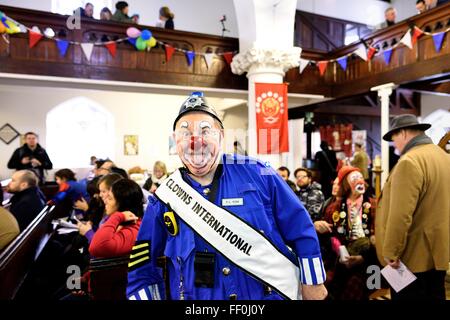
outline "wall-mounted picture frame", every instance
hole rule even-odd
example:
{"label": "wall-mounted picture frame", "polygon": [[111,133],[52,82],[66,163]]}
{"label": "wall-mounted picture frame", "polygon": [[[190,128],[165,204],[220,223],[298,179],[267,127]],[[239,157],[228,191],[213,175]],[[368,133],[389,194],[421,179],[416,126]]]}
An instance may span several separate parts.
{"label": "wall-mounted picture frame", "polygon": [[1,140],[6,144],[8,145],[17,138],[20,134],[17,130],[8,123],[7,123],[1,127],[0,130],[0,140]]}
{"label": "wall-mounted picture frame", "polygon": [[139,148],[138,139],[138,135],[124,135],[124,155],[131,156],[135,156],[139,154]]}

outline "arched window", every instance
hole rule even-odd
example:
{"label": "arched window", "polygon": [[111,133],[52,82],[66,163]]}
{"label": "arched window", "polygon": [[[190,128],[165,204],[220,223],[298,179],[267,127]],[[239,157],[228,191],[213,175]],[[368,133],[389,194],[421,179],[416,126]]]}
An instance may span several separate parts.
{"label": "arched window", "polygon": [[80,7],[84,8],[86,3],[92,3],[94,7],[94,18],[99,19],[100,17],[100,12],[102,8],[107,7],[113,12],[114,12],[112,4],[112,0],[52,0],[52,12],[65,15],[72,15],[75,10]]}
{"label": "arched window", "polygon": [[55,168],[85,168],[89,166],[90,155],[99,158],[113,158],[114,152],[114,120],[112,115],[99,104],[85,97],[78,97],[69,100],[55,107],[47,114],[46,125],[47,128],[46,133],[47,150]]}

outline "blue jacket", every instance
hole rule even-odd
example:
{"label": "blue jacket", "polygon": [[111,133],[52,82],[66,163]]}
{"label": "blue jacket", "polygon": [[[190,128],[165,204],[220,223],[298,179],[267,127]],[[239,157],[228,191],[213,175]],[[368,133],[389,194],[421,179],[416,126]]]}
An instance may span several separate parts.
{"label": "blue jacket", "polygon": [[[148,206],[131,257],[128,278],[127,297],[132,300],[165,299],[164,283],[161,270],[156,264],[157,257],[166,256],[170,287],[171,299],[178,300],[182,290],[184,299],[205,300],[249,299],[257,300],[282,298],[274,291],[268,290],[264,285],[250,276],[233,264],[210,246],[180,219],[176,219],[180,231],[174,236],[170,235],[163,220],[164,213],[168,211],[167,207],[153,196]],[[265,234],[280,251],[294,263],[300,266],[301,276],[298,280],[305,284],[320,284],[326,280],[317,236],[312,222],[308,213],[296,195],[271,167],[261,162],[239,155],[223,155],[223,169],[215,202],[219,206],[222,199],[243,198],[243,206],[226,207]],[[196,252],[206,252],[215,253],[214,288],[195,287],[194,258]],[[185,178],[196,191],[203,195],[205,189],[212,186],[202,186],[185,174]],[[270,259],[270,257],[261,257],[261,259]]]}

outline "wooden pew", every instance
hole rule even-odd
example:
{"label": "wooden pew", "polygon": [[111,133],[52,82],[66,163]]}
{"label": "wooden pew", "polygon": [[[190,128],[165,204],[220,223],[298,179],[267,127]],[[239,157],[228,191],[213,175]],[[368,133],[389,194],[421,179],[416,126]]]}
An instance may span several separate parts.
{"label": "wooden pew", "polygon": [[29,225],[26,229],[21,232],[0,254],[0,300],[5,299],[14,299],[18,295],[19,291],[25,287],[27,276],[33,268],[34,263],[38,258],[40,254],[51,237],[53,232],[52,220],[63,217],[68,216],[71,210],[71,206],[66,200],[57,205],[44,208]]}
{"label": "wooden pew", "polygon": [[26,229],[21,232],[15,240],[8,245],[0,255],[0,299],[14,299],[33,263],[36,259],[45,244],[41,242],[51,230],[50,224],[54,207],[48,207],[46,206],[29,225]]}
{"label": "wooden pew", "polygon": [[[128,268],[129,256],[122,256],[122,257],[103,259],[91,259],[89,268],[90,274],[90,293],[93,300],[126,300],[126,292]],[[170,297],[170,290],[166,257],[157,257],[157,265],[163,269],[163,275],[165,282],[166,296],[168,300]]]}

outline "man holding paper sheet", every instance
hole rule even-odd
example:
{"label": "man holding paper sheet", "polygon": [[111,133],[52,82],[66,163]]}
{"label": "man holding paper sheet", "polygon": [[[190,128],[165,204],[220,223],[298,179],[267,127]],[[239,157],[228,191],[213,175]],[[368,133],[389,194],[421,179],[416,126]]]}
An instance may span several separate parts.
{"label": "man holding paper sheet", "polygon": [[327,292],[324,286],[325,276],[317,235],[308,213],[291,189],[271,167],[259,161],[241,155],[222,155],[221,148],[224,135],[222,122],[214,110],[208,105],[201,92],[194,92],[183,104],[173,126],[178,155],[185,167],[175,171],[158,188],[149,204],[130,258],[127,294],[130,300],[166,299],[161,271],[156,264],[157,257],[166,255],[171,299],[178,300],[231,300],[298,299],[300,291],[304,299],[325,299]]}
{"label": "man holding paper sheet", "polygon": [[376,223],[376,244],[378,258],[383,265],[387,264],[396,269],[400,267],[401,261],[418,278],[398,293],[391,289],[392,299],[413,300],[424,299],[445,300],[445,276],[449,261],[450,241],[450,156],[432,142],[424,132],[432,125],[418,122],[414,115],[401,115],[394,118],[391,123],[391,128],[382,138],[387,141],[393,141],[395,148],[401,152],[401,157],[387,179],[378,203]]}

